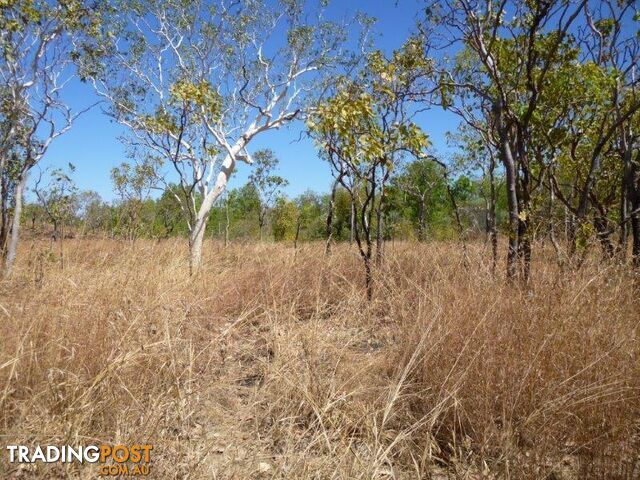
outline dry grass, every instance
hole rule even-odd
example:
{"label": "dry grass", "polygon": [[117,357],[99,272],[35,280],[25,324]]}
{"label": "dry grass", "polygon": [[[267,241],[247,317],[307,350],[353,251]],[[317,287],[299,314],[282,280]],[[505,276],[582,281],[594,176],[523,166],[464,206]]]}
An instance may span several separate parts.
{"label": "dry grass", "polygon": [[[140,241],[133,245],[111,241],[69,241],[65,270],[45,254],[46,244],[25,242],[14,278],[0,285],[0,422],[3,444],[153,443],[153,478],[409,479],[426,478],[600,479],[640,479],[640,298],[633,277],[617,266],[590,264],[577,273],[562,274],[551,264],[537,259],[532,289],[521,291],[490,275],[482,244],[471,246],[469,267],[461,266],[459,250],[453,244],[390,244],[384,271],[378,273],[375,302],[364,301],[361,266],[353,249],[340,245],[330,259],[322,258],[322,245],[306,245],[297,253],[283,245],[206,246],[208,262],[197,278],[189,279],[184,243]],[[1,453],[1,478],[95,478],[96,466],[54,465],[15,470]]]}

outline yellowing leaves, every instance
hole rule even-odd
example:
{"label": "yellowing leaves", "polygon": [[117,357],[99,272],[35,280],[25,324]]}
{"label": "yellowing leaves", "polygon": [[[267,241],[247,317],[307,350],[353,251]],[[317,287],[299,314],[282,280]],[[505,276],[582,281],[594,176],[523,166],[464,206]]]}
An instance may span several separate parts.
{"label": "yellowing leaves", "polygon": [[139,118],[138,122],[141,127],[154,134],[164,134],[169,133],[174,134],[177,132],[178,128],[175,118],[163,109],[159,109],[154,115],[146,115]]}
{"label": "yellowing leaves", "polygon": [[194,83],[187,80],[180,80],[172,85],[170,88],[171,99],[175,102],[190,103],[203,108],[206,114],[214,117],[218,117],[222,109],[222,99],[218,93],[212,88],[209,82],[204,80]]}

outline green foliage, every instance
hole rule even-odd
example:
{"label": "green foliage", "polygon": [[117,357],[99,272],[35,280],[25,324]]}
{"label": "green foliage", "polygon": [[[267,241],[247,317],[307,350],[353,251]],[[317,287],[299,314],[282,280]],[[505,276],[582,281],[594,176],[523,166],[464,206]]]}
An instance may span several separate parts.
{"label": "green foliage", "polygon": [[148,225],[153,215],[153,209],[148,200],[151,192],[158,180],[157,170],[159,166],[159,161],[151,156],[132,166],[127,163],[123,163],[118,167],[112,168],[111,177],[114,188],[120,197],[121,201],[117,226],[118,233],[124,233],[128,238],[133,239],[139,235],[144,225]]}
{"label": "green foliage", "polygon": [[54,235],[59,234],[58,230],[61,224],[70,223],[74,218],[77,212],[78,206],[78,190],[70,176],[75,172],[75,166],[69,163],[65,169],[55,169],[50,172],[48,185],[41,185],[41,178],[37,181],[33,189],[36,196],[47,217],[54,227]]}
{"label": "green foliage", "polygon": [[134,165],[123,163],[119,167],[114,167],[111,171],[111,178],[116,192],[124,199],[130,199],[134,198],[141,201],[148,196],[157,183],[158,179],[158,170],[160,162],[153,157],[149,157]]}
{"label": "green foliage", "polygon": [[298,218],[298,210],[296,203],[283,197],[279,197],[276,201],[272,215],[272,222],[271,227],[274,240],[279,241],[293,241],[295,237],[296,233]]}
{"label": "green foliage", "polygon": [[337,155],[344,161],[355,166],[374,163],[388,164],[391,169],[395,158],[400,152],[408,152],[415,156],[420,156],[429,143],[427,136],[418,125],[411,120],[407,111],[410,95],[420,88],[420,83],[432,74],[432,62],[423,56],[424,49],[420,39],[411,39],[388,60],[379,50],[371,53],[367,60],[367,65],[356,81],[343,81],[334,96],[317,106],[306,124],[322,151]]}

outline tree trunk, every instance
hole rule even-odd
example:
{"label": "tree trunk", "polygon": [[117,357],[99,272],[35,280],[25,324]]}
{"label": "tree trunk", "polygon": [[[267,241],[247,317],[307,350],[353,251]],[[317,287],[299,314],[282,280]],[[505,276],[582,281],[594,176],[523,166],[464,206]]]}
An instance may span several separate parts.
{"label": "tree trunk", "polygon": [[[557,263],[561,268],[564,264],[564,259],[562,251],[556,237],[555,228],[554,214],[555,204],[555,191],[552,184],[549,178],[549,192],[550,196],[549,205],[548,219],[549,223],[549,234],[551,242],[556,254]],[[565,211],[566,213],[566,206]],[[566,225],[566,219],[565,222]]]}
{"label": "tree trunk", "polygon": [[419,199],[418,224],[418,240],[423,243],[426,239],[426,199],[424,193]]}
{"label": "tree trunk", "polygon": [[190,275],[195,275],[198,271],[201,265],[202,257],[202,250],[208,216],[198,217],[192,230],[189,236],[190,264]]}
{"label": "tree trunk", "polygon": [[520,183],[520,193],[519,197],[521,202],[519,209],[518,238],[518,256],[520,261],[521,273],[521,278],[524,283],[528,284],[530,279],[531,261],[532,250],[531,243],[530,221],[531,209],[531,191],[530,176],[524,151],[519,151],[520,163],[522,166],[522,173]]}
{"label": "tree trunk", "polygon": [[385,243],[384,232],[384,210],[386,198],[386,183],[391,172],[384,166],[389,163],[386,161],[381,163],[381,175],[382,177],[380,185],[380,191],[378,204],[376,212],[377,227],[376,228],[376,266],[379,267],[382,263],[384,252]]}
{"label": "tree trunk", "polygon": [[10,224],[9,207],[9,187],[7,177],[3,172],[3,168],[0,166],[0,253],[3,259],[5,257],[8,237]]}
{"label": "tree trunk", "polygon": [[16,257],[19,238],[21,216],[23,204],[23,196],[27,181],[27,172],[22,172],[16,185],[13,216],[11,223],[10,235],[4,267],[4,275],[9,276],[12,272]]}
{"label": "tree trunk", "polygon": [[488,169],[489,193],[487,201],[486,226],[488,239],[491,245],[492,251],[492,274],[495,275],[497,266],[498,244],[496,218],[496,205],[495,170],[495,160],[492,152],[491,154],[490,164]]}
{"label": "tree trunk", "polygon": [[[633,218],[629,218],[638,207],[637,195],[638,196],[637,188],[635,184],[635,176],[632,153],[627,136],[627,132],[622,127],[621,138],[620,136],[622,150],[623,172],[621,194],[620,214],[621,228],[619,243],[619,249],[621,253],[623,261],[626,259],[628,249],[629,223],[631,223],[631,232],[633,236],[634,248],[635,248],[637,235],[633,231]],[[637,220],[637,211],[636,213],[636,222]],[[635,253],[634,255],[634,263],[635,261]]]}
{"label": "tree trunk", "polygon": [[384,235],[383,230],[384,226],[384,222],[382,210],[383,195],[381,193],[378,207],[376,211],[376,219],[377,223],[376,228],[376,255],[375,260],[378,267],[381,265],[384,251]]}
{"label": "tree trunk", "polygon": [[640,161],[640,152],[636,158],[636,163],[633,167],[629,178],[628,189],[630,208],[631,212],[630,214],[631,232],[633,240],[632,253],[632,258],[633,266],[640,269],[640,169],[637,165],[637,162]]}
{"label": "tree trunk", "polygon": [[261,211],[259,214],[258,220],[259,230],[259,239],[261,243],[263,240],[263,232],[265,221],[265,215],[267,214]]}
{"label": "tree trunk", "polygon": [[[372,204],[375,203],[375,190],[367,191],[367,199],[362,205],[359,212],[361,226],[361,231],[356,224],[353,230],[354,238],[363,262],[365,273],[365,284],[367,300],[370,301],[373,299],[373,275],[371,262],[372,256],[371,215],[373,208]],[[355,192],[351,191],[352,203],[352,207],[355,211]],[[353,221],[356,222],[356,216],[354,211]],[[375,188],[375,182],[372,182],[372,188]]]}
{"label": "tree trunk", "polygon": [[0,160],[0,254],[1,258],[5,258],[8,235],[9,227],[9,192],[8,177],[5,173],[6,157],[1,151]]}
{"label": "tree trunk", "polygon": [[[633,247],[632,252],[633,266],[636,268],[640,268],[640,215],[636,212],[631,215],[631,227],[633,238]],[[640,202],[638,202],[636,209],[640,207]]]}
{"label": "tree trunk", "polygon": [[445,177],[448,195],[450,200],[453,213],[453,217],[455,221],[458,232],[459,239],[462,244],[463,262],[464,268],[468,267],[469,262],[468,257],[466,236],[463,224],[461,219],[460,212],[455,196],[454,192],[450,184],[448,175],[445,171]]}
{"label": "tree trunk", "polygon": [[296,223],[296,231],[294,239],[294,251],[296,255],[297,253],[299,236],[301,228],[301,219],[302,218],[298,217]]}
{"label": "tree trunk", "polygon": [[499,117],[503,116],[498,112],[499,125],[500,149],[501,160],[505,168],[507,189],[507,198],[509,217],[509,242],[507,260],[507,278],[514,279],[517,274],[518,240],[519,216],[519,204],[517,192],[517,172],[516,167],[508,137],[507,127],[503,124],[504,120]]}
{"label": "tree trunk", "polygon": [[206,226],[210,212],[215,202],[224,192],[235,167],[236,162],[235,157],[245,146],[244,141],[239,141],[234,146],[231,153],[226,156],[222,162],[221,169],[216,178],[214,186],[204,197],[197,214],[189,238],[190,260],[190,274],[193,275],[197,272],[201,264],[202,254],[202,246],[204,238]]}
{"label": "tree trunk", "polygon": [[628,191],[626,177],[627,176],[626,167],[623,175],[622,186],[620,196],[620,233],[618,242],[617,251],[623,263],[627,257],[629,230],[629,224]]}
{"label": "tree trunk", "polygon": [[225,229],[224,243],[225,249],[228,245],[229,241],[229,228],[230,224],[229,207],[229,203],[228,198],[226,198],[225,203],[225,214],[226,218]]}
{"label": "tree trunk", "polygon": [[596,215],[594,219],[594,227],[606,258],[610,259],[614,257],[615,253],[615,249],[613,244],[611,240],[611,236],[613,232],[609,229],[607,220],[606,216],[600,215]]}
{"label": "tree trunk", "polygon": [[355,200],[352,199],[351,203],[350,220],[350,244],[353,244],[354,240],[354,235],[356,227],[355,220],[356,216],[355,209]]}
{"label": "tree trunk", "polygon": [[367,300],[371,301],[373,297],[373,279],[371,263],[371,258],[366,256],[364,257],[365,279],[365,284]]}
{"label": "tree trunk", "polygon": [[60,264],[61,270],[64,270],[64,220],[61,220],[60,233]]}
{"label": "tree trunk", "polygon": [[331,252],[331,246],[333,234],[333,221],[335,206],[335,199],[339,178],[334,181],[332,188],[329,205],[329,210],[327,215],[326,226],[326,238],[325,255],[329,255]]}

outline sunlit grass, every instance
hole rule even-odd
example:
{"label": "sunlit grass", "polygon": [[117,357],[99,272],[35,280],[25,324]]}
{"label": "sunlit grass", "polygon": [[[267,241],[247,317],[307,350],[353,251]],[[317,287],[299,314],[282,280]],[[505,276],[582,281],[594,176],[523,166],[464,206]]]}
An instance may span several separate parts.
{"label": "sunlit grass", "polygon": [[[469,247],[469,265],[465,267],[456,243],[389,243],[385,264],[376,274],[375,301],[366,302],[361,262],[354,248],[339,244],[330,258],[323,257],[323,244],[305,244],[297,253],[288,245],[260,244],[234,245],[206,244],[206,263],[197,277],[189,278],[186,246],[183,241],[137,242],[70,240],[66,244],[65,270],[48,251],[49,244],[25,241],[14,276],[0,286],[0,422],[4,444],[153,443],[153,478],[411,479],[420,478],[634,478],[638,473],[640,394],[640,303],[637,284],[626,268],[588,261],[579,272],[561,272],[542,255],[534,260],[534,279],[530,289],[521,289],[491,275],[489,250],[480,242]],[[95,466],[53,465],[18,470],[2,457],[0,477],[95,478]]]}

